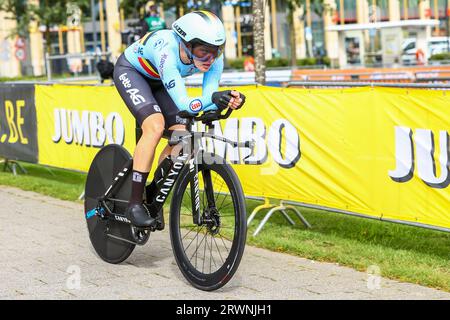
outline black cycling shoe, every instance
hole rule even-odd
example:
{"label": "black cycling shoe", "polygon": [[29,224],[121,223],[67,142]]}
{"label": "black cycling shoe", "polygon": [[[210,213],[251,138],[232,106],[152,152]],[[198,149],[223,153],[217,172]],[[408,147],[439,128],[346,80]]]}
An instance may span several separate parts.
{"label": "black cycling shoe", "polygon": [[156,223],[156,219],[150,216],[148,212],[145,207],[141,204],[133,204],[126,209],[125,215],[131,222],[135,227],[144,228],[155,227]]}

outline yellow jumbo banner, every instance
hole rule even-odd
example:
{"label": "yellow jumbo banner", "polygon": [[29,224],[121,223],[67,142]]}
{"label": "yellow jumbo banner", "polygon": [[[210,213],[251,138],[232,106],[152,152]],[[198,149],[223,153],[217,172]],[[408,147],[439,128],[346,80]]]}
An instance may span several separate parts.
{"label": "yellow jumbo banner", "polygon": [[[385,219],[400,220],[450,229],[450,152],[448,131],[450,127],[450,92],[434,90],[374,88],[330,89],[307,89],[256,87],[235,88],[247,96],[246,105],[215,126],[215,132],[232,140],[247,141],[254,140],[257,146],[252,152],[246,148],[237,149],[218,141],[203,143],[205,148],[227,158],[233,165],[239,176],[246,195],[276,198],[358,213]],[[123,144],[132,154],[135,142],[135,122],[114,87],[64,86],[36,86],[36,102],[38,126],[39,163],[83,171],[87,171],[91,160],[102,145],[110,143]],[[191,95],[199,94],[199,89],[191,89]]]}
{"label": "yellow jumbo banner", "polygon": [[121,98],[114,87],[94,86],[58,85],[35,85],[35,97],[38,139],[38,163],[45,165],[88,172],[91,161],[103,145],[114,143],[122,145],[127,149],[133,151],[135,142],[135,121],[125,104],[121,102]]}

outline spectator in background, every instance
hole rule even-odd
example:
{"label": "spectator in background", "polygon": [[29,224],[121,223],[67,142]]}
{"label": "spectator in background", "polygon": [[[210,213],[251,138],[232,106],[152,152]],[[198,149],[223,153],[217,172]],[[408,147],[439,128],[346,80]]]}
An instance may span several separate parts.
{"label": "spectator in background", "polygon": [[420,48],[416,51],[416,57],[417,65],[424,65],[425,63],[425,55],[424,51]]}
{"label": "spectator in background", "polygon": [[248,72],[252,72],[255,71],[255,61],[253,57],[249,55],[248,54],[244,60],[244,70]]}
{"label": "spectator in background", "polygon": [[165,22],[160,16],[156,5],[153,1],[149,1],[147,4],[145,16],[141,23],[142,23],[142,26],[141,37],[145,35],[146,33],[164,29],[168,28],[167,27]]}

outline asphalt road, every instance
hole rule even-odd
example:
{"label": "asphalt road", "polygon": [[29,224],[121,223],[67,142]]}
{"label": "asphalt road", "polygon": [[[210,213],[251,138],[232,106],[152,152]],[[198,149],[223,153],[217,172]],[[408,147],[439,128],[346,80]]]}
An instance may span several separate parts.
{"label": "asphalt road", "polygon": [[64,201],[0,185],[0,244],[0,299],[450,299],[450,293],[440,291],[412,284],[398,282],[378,277],[368,272],[360,272],[334,264],[318,262],[247,246],[242,262],[234,278],[223,288],[214,292],[202,292],[190,286],[180,273],[173,257],[168,230],[153,234],[146,246],[137,248],[126,261],[118,265],[107,264],[98,258],[90,244],[83,214],[83,206],[78,203]]}

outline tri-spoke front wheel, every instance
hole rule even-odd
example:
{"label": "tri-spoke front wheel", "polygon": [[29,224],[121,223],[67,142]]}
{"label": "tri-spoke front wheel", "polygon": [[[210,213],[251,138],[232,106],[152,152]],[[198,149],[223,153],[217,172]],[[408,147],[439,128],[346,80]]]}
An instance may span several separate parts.
{"label": "tri-spoke front wheel", "polygon": [[246,239],[246,214],[244,197],[241,185],[236,174],[229,164],[199,164],[200,206],[201,224],[194,223],[190,183],[191,175],[188,168],[184,169],[174,190],[170,213],[170,231],[173,251],[178,265],[183,274],[190,283],[197,288],[208,291],[215,290],[225,285],[231,278],[237,269],[244,251]]}

